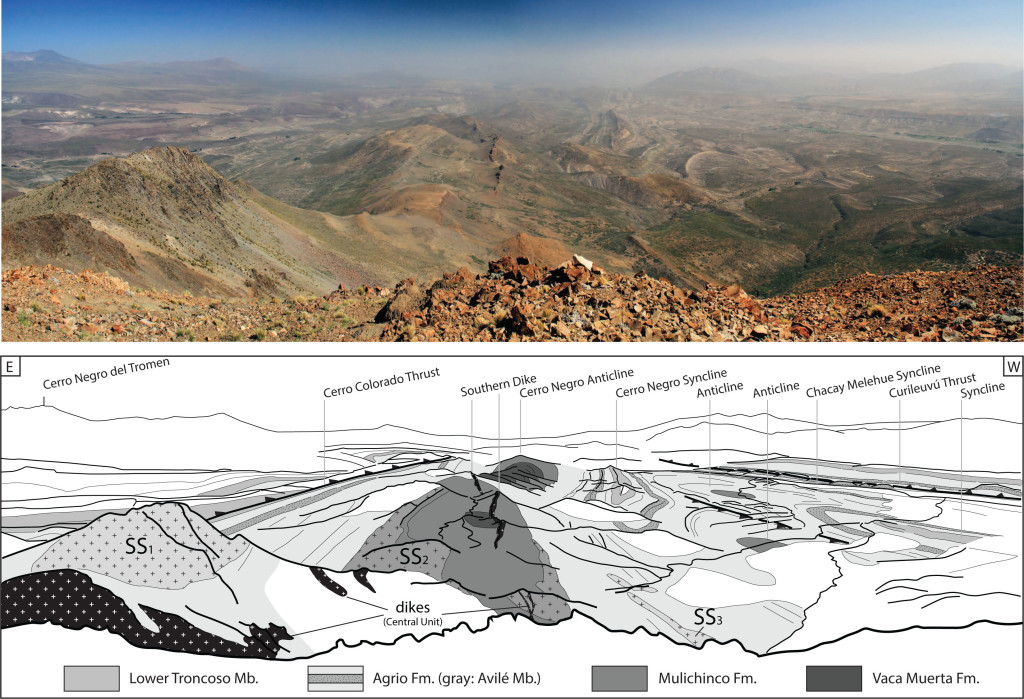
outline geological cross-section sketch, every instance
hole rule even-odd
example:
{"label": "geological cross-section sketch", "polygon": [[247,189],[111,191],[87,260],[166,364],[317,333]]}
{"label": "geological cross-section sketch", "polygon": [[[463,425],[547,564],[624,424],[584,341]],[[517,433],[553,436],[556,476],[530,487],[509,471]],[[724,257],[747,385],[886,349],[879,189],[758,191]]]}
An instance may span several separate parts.
{"label": "geological cross-section sketch", "polygon": [[[467,633],[484,642],[508,621],[542,635],[568,624],[587,624],[590,642],[615,646],[644,639],[669,657],[729,646],[748,659],[804,655],[898,634],[945,633],[946,641],[1014,627],[1021,625],[1021,378],[1005,358],[689,359],[658,357],[643,360],[522,359],[511,368],[475,358],[396,360],[315,358],[300,369],[281,357],[232,366],[227,359],[174,358],[119,375],[115,360],[22,358],[21,376],[3,378],[3,642],[6,649],[28,629],[75,630],[67,644],[102,636],[146,652],[288,661],[450,642]],[[659,684],[671,691],[671,672]]]}

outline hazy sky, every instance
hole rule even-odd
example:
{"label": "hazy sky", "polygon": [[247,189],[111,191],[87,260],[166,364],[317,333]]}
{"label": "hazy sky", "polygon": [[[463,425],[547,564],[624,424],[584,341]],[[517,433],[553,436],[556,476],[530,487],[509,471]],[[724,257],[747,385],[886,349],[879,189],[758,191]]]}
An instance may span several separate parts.
{"label": "hazy sky", "polygon": [[89,62],[194,60],[224,56],[263,70],[324,75],[392,69],[442,78],[512,79],[625,83],[646,80],[676,70],[765,59],[806,64],[818,70],[913,70],[951,62],[991,62],[1020,65],[1024,51],[1024,4],[1019,0],[857,0],[838,2],[801,0],[617,1],[448,0],[443,2],[376,0],[353,2],[204,1],[4,0],[2,7],[2,47],[4,51],[52,50]]}

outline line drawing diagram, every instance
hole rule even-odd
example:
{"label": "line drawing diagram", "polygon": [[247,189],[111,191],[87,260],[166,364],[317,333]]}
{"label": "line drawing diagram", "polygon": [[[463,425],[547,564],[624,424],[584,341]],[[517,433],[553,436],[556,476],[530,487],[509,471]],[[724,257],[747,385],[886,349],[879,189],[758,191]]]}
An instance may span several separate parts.
{"label": "line drawing diagram", "polygon": [[[437,373],[390,383],[394,358],[292,360],[173,358],[160,370],[42,389],[42,377],[70,375],[113,360],[24,358],[21,377],[3,379],[3,637],[10,643],[29,624],[114,633],[132,646],[166,652],[290,661],[366,644],[411,644],[461,627],[483,634],[498,617],[515,616],[543,628],[584,616],[610,634],[645,634],[682,647],[735,644],[752,656],[805,652],[867,632],[1021,624],[1021,379],[1001,375],[999,358],[934,360],[935,372],[921,358],[783,359],[779,358],[523,359],[507,370],[481,358],[406,360],[415,374]],[[259,377],[258,386],[232,392],[225,387],[241,376]],[[708,396],[699,390],[732,382],[744,387]],[[993,386],[983,393],[963,394],[962,386]],[[810,389],[845,385],[843,395]],[[331,396],[332,386],[365,387]]]}

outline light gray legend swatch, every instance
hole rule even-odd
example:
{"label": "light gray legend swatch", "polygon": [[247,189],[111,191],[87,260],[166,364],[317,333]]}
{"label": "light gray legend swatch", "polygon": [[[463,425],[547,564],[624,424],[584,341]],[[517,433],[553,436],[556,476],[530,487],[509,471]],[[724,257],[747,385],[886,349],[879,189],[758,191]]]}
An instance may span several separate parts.
{"label": "light gray legend swatch", "polygon": [[120,666],[64,666],[64,692],[120,692]]}
{"label": "light gray legend swatch", "polygon": [[308,692],[362,692],[364,688],[364,666],[308,666]]}
{"label": "light gray legend swatch", "polygon": [[648,692],[648,666],[592,666],[592,692]]}

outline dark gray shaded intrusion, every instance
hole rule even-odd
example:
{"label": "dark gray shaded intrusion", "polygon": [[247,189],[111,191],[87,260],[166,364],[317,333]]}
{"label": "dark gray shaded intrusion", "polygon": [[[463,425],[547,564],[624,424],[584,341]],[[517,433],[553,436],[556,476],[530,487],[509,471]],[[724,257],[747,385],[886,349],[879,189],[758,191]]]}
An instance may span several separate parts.
{"label": "dark gray shaded intrusion", "polygon": [[371,535],[346,567],[347,571],[365,570],[384,573],[399,570],[424,573],[440,583],[450,584],[476,597],[484,606],[502,613],[521,614],[540,624],[554,624],[571,616],[567,594],[560,584],[546,552],[533,538],[517,505],[484,480],[480,482],[480,493],[472,480],[454,477],[441,480],[439,489],[401,507]]}

